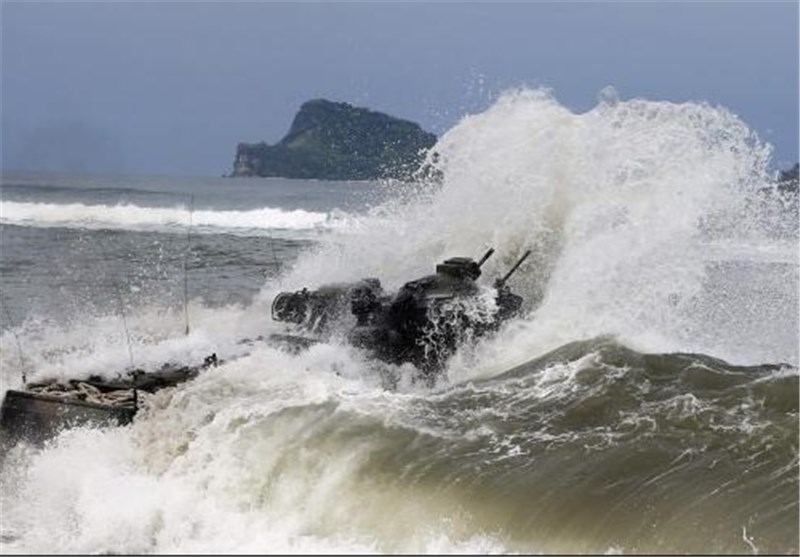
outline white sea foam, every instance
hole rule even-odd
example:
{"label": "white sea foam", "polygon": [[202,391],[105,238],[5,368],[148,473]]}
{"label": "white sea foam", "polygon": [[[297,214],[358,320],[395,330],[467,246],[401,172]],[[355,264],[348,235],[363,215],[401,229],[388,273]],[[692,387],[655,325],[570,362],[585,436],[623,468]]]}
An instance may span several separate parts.
{"label": "white sea foam", "polygon": [[[483,281],[499,276],[528,247],[535,251],[511,284],[528,297],[528,317],[510,323],[500,334],[456,355],[448,371],[451,382],[490,376],[568,342],[607,333],[646,350],[698,351],[741,361],[797,360],[797,290],[796,237],[775,242],[746,211],[747,191],[764,181],[769,152],[736,116],[718,107],[637,100],[605,102],[585,114],[574,114],[542,90],[509,92],[484,113],[467,117],[441,138],[436,148],[445,179],[441,185],[420,188],[420,198],[404,204],[389,204],[347,222],[344,235],[307,253],[280,281],[269,282],[251,306],[220,308],[191,304],[192,334],[183,337],[183,316],[141,307],[128,317],[136,363],[142,365],[236,350],[235,339],[271,332],[268,305],[276,291],[371,276],[381,277],[387,289],[432,271],[435,261],[454,255],[478,256],[491,245],[498,251],[485,265]],[[211,370],[178,390],[160,392],[131,427],[106,431],[72,430],[38,454],[18,449],[6,459],[3,530],[20,536],[3,547],[3,552],[144,553],[374,553],[484,553],[509,551],[502,533],[473,530],[469,506],[443,492],[406,485],[400,468],[367,472],[373,456],[391,454],[383,436],[415,426],[406,409],[409,401],[430,393],[383,391],[364,355],[347,346],[323,345],[295,357],[259,344],[249,353]],[[129,358],[120,317],[94,318],[70,328],[28,321],[19,329],[25,354],[41,375],[69,377],[125,367]],[[120,227],[187,225],[186,209],[143,209],[136,219],[118,207],[113,219],[102,214],[113,208],[77,205],[69,223],[106,219]],[[534,378],[536,396],[560,396],[569,391],[583,362],[553,368]],[[195,213],[195,225],[274,227],[255,218],[258,212]],[[1,338],[4,387],[17,385],[15,341],[9,331]],[[376,436],[360,420],[352,437],[338,435],[349,426],[342,413],[385,425]],[[31,206],[3,203],[3,222],[22,222]],[[731,260],[756,267],[745,272],[713,271],[708,264]],[[325,226],[327,216],[310,212],[315,218],[291,218],[287,227]],[[55,225],[65,205],[28,220]]]}
{"label": "white sea foam", "polygon": [[[314,347],[300,359],[266,346],[256,347],[251,354],[208,370],[182,389],[162,391],[147,399],[147,406],[131,427],[108,430],[73,429],[36,455],[19,448],[6,458],[5,482],[14,467],[25,467],[25,480],[4,487],[4,533],[19,533],[21,537],[5,545],[4,552],[131,553],[352,553],[356,552],[469,553],[503,552],[503,541],[486,533],[468,531],[458,516],[443,512],[457,507],[457,502],[426,494],[427,504],[420,505],[421,492],[387,484],[376,489],[357,480],[377,447],[365,437],[336,438],[337,424],[345,425],[335,407],[348,400],[347,411],[376,412],[398,400],[392,396],[375,396],[376,386],[338,372],[361,368],[365,363],[350,348],[327,345]],[[363,398],[371,404],[366,407],[358,402]]]}
{"label": "white sea foam", "polygon": [[274,230],[290,230],[297,231],[330,228],[337,217],[332,214],[299,209],[289,210],[267,207],[248,210],[213,210],[197,209],[191,212],[185,206],[167,207],[148,207],[127,203],[113,205],[73,203],[61,204],[0,201],[0,223],[48,227],[55,226],[76,228],[172,231],[185,231],[191,224],[193,232],[235,233],[256,234]]}
{"label": "white sea foam", "polygon": [[[702,103],[676,103],[639,100],[603,102],[585,113],[575,114],[543,90],[509,91],[484,113],[468,116],[442,137],[434,149],[444,176],[442,184],[420,189],[417,201],[387,206],[357,219],[351,228],[359,231],[342,242],[307,253],[280,285],[266,284],[262,297],[269,299],[278,288],[371,276],[381,277],[391,289],[409,278],[431,272],[436,261],[452,255],[478,256],[491,245],[498,251],[483,268],[489,278],[502,274],[527,247],[534,253],[511,282],[525,295],[531,319],[508,332],[507,340],[488,347],[487,364],[498,370],[575,339],[611,334],[644,351],[694,350],[749,364],[778,360],[798,362],[797,232],[787,225],[797,214],[764,207],[759,192],[767,185],[770,150],[734,113]],[[713,265],[721,260],[735,260],[747,268],[741,272]],[[769,261],[784,265],[778,272],[768,265],[751,267],[751,263]]]}

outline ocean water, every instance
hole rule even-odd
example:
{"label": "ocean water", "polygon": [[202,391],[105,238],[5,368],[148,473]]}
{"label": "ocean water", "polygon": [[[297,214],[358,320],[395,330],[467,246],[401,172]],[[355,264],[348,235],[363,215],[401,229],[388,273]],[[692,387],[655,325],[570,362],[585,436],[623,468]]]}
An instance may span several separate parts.
{"label": "ocean water", "polygon": [[[183,386],[155,393],[128,427],[68,429],[44,446],[6,445],[0,462],[0,552],[17,553],[798,553],[798,199],[779,195],[769,185],[770,150],[739,118],[719,106],[605,98],[589,112],[574,114],[543,90],[508,91],[483,113],[466,116],[435,147],[443,179],[437,183],[322,182],[273,179],[177,178],[3,174],[0,207],[2,302],[0,349],[2,391],[22,387],[22,380],[114,375],[132,366],[155,369],[165,362],[197,363],[213,351],[226,361]],[[375,276],[390,290],[432,271],[438,260],[457,255],[476,257],[494,246],[482,279],[488,286],[528,248],[534,251],[509,284],[525,297],[524,313],[492,336],[460,348],[434,385],[415,380],[414,368],[381,365],[344,343],[321,344],[295,356],[254,338],[285,329],[270,318],[270,302],[278,292]]]}

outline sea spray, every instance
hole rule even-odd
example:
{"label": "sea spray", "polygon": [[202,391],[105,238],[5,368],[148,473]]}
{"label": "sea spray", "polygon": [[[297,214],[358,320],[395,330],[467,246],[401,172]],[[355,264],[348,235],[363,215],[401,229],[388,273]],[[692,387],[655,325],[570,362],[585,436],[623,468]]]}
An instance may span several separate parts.
{"label": "sea spray", "polygon": [[[738,118],[719,107],[638,100],[603,103],[583,114],[574,114],[544,91],[508,92],[484,113],[467,116],[436,145],[442,181],[417,185],[418,197],[373,208],[309,250],[277,278],[269,278],[251,304],[213,306],[194,300],[192,334],[185,338],[181,311],[162,313],[146,304],[132,308],[130,322],[136,350],[145,364],[217,350],[223,362],[182,387],[156,393],[130,427],[105,430],[73,429],[38,451],[20,444],[5,454],[0,477],[3,498],[2,545],[3,552],[230,553],[429,553],[692,553],[797,553],[797,240],[792,228],[773,227],[792,214],[754,209],[752,192],[761,190],[769,151]],[[293,356],[255,339],[281,328],[268,317],[273,293],[375,275],[390,290],[427,273],[445,256],[479,256],[491,245],[498,253],[482,268],[484,285],[505,273],[526,248],[534,253],[510,282],[527,297],[526,313],[493,336],[459,350],[436,386],[406,380],[387,390],[379,377],[386,371],[355,348],[333,342]],[[28,323],[18,330],[25,349],[63,377],[126,363],[118,321],[93,316],[70,326]],[[2,336],[4,384],[14,360],[10,334]],[[388,370],[408,378],[411,369]]]}
{"label": "sea spray", "polygon": [[[5,526],[20,536],[8,549],[36,552],[50,547],[55,536],[62,550],[72,552],[199,552],[210,547],[225,552],[326,551],[425,552],[436,546],[442,551],[602,552],[611,547],[630,553],[714,551],[724,553],[742,551],[741,526],[745,526],[754,544],[770,553],[797,548],[796,400],[781,394],[797,389],[797,371],[775,366],[737,368],[706,357],[640,354],[606,339],[568,345],[544,358],[485,381],[467,382],[442,391],[388,392],[356,375],[347,377],[341,371],[363,368],[366,362],[347,347],[318,346],[300,359],[266,347],[208,372],[179,390],[159,392],[132,427],[105,431],[73,430],[64,434],[37,456],[16,451],[10,458],[30,466],[23,484],[5,492],[5,502],[15,513]],[[47,511],[35,513],[31,501]]]}
{"label": "sea spray", "polygon": [[[392,289],[411,277],[431,273],[435,262],[453,255],[476,256],[490,246],[499,251],[483,268],[487,278],[499,275],[528,247],[534,254],[514,279],[516,289],[524,292],[531,315],[527,339],[516,337],[511,351],[522,357],[579,338],[612,333],[647,350],[694,350],[752,361],[779,359],[797,363],[797,346],[782,335],[777,343],[753,338],[759,346],[749,354],[737,334],[733,343],[726,338],[732,329],[698,308],[707,307],[721,281],[738,305],[761,295],[763,307],[797,307],[797,236],[789,236],[777,257],[783,284],[762,292],[753,287],[755,277],[735,271],[720,276],[714,264],[727,240],[745,259],[777,245],[763,234],[764,216],[747,209],[769,181],[767,166],[771,149],[731,112],[704,104],[634,100],[600,104],[586,113],[574,114],[542,89],[507,92],[484,113],[468,116],[442,137],[434,149],[443,180],[421,191],[418,199],[356,219],[359,233],[305,254],[280,286],[310,285],[377,275]],[[797,331],[797,312],[775,310],[749,316],[768,330]],[[797,215],[773,211],[767,220],[777,228]],[[266,284],[262,297],[268,299],[274,292],[274,285]]]}

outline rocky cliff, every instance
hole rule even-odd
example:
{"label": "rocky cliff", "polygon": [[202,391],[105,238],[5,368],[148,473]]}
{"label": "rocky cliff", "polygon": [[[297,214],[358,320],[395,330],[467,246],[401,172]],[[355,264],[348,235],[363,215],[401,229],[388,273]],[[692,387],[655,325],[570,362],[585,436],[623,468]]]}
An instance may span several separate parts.
{"label": "rocky cliff", "polygon": [[777,179],[779,191],[788,192],[798,192],[800,184],[800,164],[795,163],[795,165],[789,169],[780,172]]}
{"label": "rocky cliff", "polygon": [[275,145],[239,143],[231,176],[251,176],[338,180],[365,180],[383,178],[405,179],[420,168],[426,153],[436,142],[436,136],[423,130],[418,124],[348,104],[319,99],[304,103],[295,117],[287,135]]}

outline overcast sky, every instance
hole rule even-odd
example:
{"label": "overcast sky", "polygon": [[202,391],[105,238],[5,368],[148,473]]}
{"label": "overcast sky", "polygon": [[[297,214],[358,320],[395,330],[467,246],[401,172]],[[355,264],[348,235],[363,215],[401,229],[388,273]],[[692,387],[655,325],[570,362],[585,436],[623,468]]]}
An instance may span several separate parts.
{"label": "overcast sky", "polygon": [[547,86],[559,101],[578,113],[593,107],[600,89],[613,84],[622,99],[636,97],[677,102],[695,100],[728,107],[775,147],[775,168],[787,167],[798,159],[798,2],[468,2],[292,2],[2,2],[2,149],[4,169],[216,176],[230,171],[237,142],[279,141],[301,103],[314,97],[345,101],[416,121],[439,135],[468,113],[483,110],[499,91],[518,86]]}

